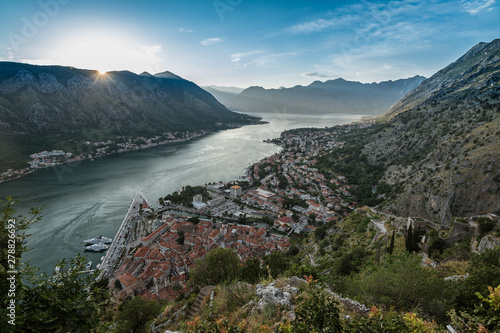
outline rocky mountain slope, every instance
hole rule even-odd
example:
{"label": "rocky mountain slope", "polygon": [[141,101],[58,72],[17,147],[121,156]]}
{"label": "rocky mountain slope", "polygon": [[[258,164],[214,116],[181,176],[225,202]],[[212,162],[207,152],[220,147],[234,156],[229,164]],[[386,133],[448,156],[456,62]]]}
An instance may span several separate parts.
{"label": "rocky mountain slope", "polygon": [[50,142],[60,142],[66,140],[78,140],[85,136],[84,132],[91,132],[100,137],[106,137],[134,135],[155,135],[170,131],[226,128],[229,126],[247,124],[255,122],[255,118],[235,113],[228,110],[211,95],[193,83],[169,72],[153,75],[146,73],[139,75],[126,71],[111,72],[101,75],[96,71],[57,66],[37,66],[19,63],[0,62],[0,132],[2,136],[0,151],[5,155],[13,152],[7,148],[16,147],[16,151],[26,150],[35,143],[48,142],[46,149],[50,149]]}
{"label": "rocky mountain slope", "polygon": [[261,87],[251,87],[245,90],[233,99],[228,101],[226,105],[231,110],[254,112],[274,112],[323,114],[330,113],[347,113],[376,115],[385,112],[397,101],[418,86],[425,78],[418,76],[400,80],[366,84],[338,79],[324,82],[316,81],[307,86],[298,86],[290,88],[271,89],[267,90]]}
{"label": "rocky mountain slope", "polygon": [[487,212],[500,213],[500,38],[489,43],[481,43],[475,46],[459,59],[423,82],[419,87],[395,104],[382,118],[386,123],[381,131],[371,136],[370,143],[365,146],[364,152],[372,163],[382,162],[388,167],[383,180],[392,185],[398,185],[400,191],[385,208],[400,215],[419,216],[447,223],[451,221],[451,216],[468,216]]}

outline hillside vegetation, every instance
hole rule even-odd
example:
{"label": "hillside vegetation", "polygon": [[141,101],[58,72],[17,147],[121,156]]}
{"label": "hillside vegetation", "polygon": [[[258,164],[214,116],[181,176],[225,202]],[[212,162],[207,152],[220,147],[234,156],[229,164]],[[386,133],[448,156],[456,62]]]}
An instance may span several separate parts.
{"label": "hillside vegetation", "polygon": [[465,216],[490,212],[496,213],[500,212],[500,141],[500,39],[489,43],[480,43],[456,61],[426,80],[414,91],[401,100],[389,111],[380,118],[382,129],[371,135],[361,151],[371,163],[383,163],[386,168],[382,181],[399,188],[400,192],[395,200],[386,201],[385,208],[398,215],[424,217],[446,224],[451,222],[453,216]]}

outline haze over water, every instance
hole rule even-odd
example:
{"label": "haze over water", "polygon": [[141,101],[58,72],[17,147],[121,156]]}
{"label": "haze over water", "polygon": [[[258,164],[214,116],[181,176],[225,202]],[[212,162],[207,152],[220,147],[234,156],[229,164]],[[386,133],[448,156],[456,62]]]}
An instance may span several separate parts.
{"label": "haze over water", "polygon": [[[280,151],[280,147],[263,141],[278,137],[283,130],[302,127],[323,127],[352,122],[360,119],[361,115],[333,115],[312,117],[308,116],[274,114],[270,115],[254,113],[270,124],[250,126],[219,132],[188,142],[99,158],[94,161],[85,161],[64,170],[72,170],[58,175],[53,168],[44,169],[20,179],[0,184],[0,197],[11,196],[20,202],[16,206],[19,212],[26,212],[30,206],[44,206],[42,212],[43,219],[29,229],[30,236],[26,245],[33,250],[23,256],[45,272],[53,269],[58,259],[69,258],[83,252],[83,239],[101,236],[113,237],[121,223],[135,192],[139,189],[156,209],[158,198],[173,192],[185,185],[199,185],[220,180],[229,181],[243,175],[249,165]],[[102,254],[84,253],[96,264]]]}

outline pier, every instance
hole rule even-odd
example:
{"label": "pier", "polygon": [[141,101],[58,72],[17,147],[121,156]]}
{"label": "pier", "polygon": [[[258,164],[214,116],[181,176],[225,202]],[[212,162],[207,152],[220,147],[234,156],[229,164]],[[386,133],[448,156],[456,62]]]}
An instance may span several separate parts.
{"label": "pier", "polygon": [[127,251],[132,239],[132,231],[139,220],[140,216],[139,212],[141,207],[145,204],[150,205],[139,190],[134,196],[127,212],[116,234],[99,267],[100,273],[97,279],[108,278],[112,277],[115,271],[118,267],[123,256],[123,252]]}

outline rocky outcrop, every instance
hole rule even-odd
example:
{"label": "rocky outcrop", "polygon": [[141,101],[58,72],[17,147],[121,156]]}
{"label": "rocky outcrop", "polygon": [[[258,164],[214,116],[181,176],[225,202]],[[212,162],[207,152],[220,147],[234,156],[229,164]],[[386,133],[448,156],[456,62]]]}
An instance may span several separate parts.
{"label": "rocky outcrop", "polygon": [[281,287],[276,287],[277,282],[273,282],[268,285],[264,285],[258,284],[256,288],[256,294],[259,299],[257,305],[258,309],[262,309],[268,304],[282,305],[286,307],[293,308],[291,301],[292,295],[298,293],[299,289],[288,284]]}
{"label": "rocky outcrop", "polygon": [[500,246],[500,239],[494,237],[490,235],[486,235],[488,236],[483,237],[480,242],[477,248],[478,252],[483,252],[487,250],[492,250]]}

